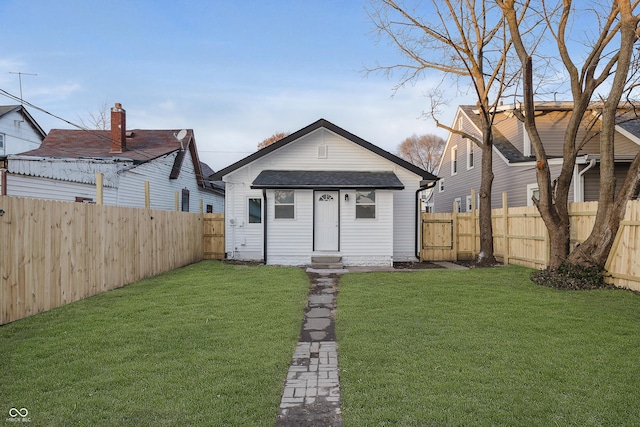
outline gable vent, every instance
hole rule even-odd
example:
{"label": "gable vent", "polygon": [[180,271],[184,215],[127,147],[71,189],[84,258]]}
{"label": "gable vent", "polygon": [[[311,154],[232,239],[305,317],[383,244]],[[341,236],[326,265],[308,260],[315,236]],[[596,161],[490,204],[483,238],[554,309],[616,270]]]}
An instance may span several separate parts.
{"label": "gable vent", "polygon": [[326,159],[328,156],[328,146],[326,145],[319,145],[318,148],[318,158],[321,159]]}

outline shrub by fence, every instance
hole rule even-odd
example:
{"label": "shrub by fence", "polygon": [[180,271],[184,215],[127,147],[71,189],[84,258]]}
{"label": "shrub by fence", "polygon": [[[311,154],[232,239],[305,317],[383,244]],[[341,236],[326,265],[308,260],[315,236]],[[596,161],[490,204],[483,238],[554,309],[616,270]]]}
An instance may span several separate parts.
{"label": "shrub by fence", "polygon": [[74,301],[129,284],[146,277],[153,276],[201,260],[203,256],[203,215],[190,213],[53,201],[2,196],[0,200],[0,243],[0,325]]}
{"label": "shrub by fence", "polygon": [[[507,208],[507,196],[503,194],[503,208],[492,210],[494,253],[497,258],[506,264],[517,264],[534,268],[545,268],[549,261],[549,237],[543,221],[535,206]],[[478,211],[474,207],[470,213],[422,213],[422,241],[421,260],[448,260],[452,261],[473,259],[478,255],[479,247]],[[609,281],[617,286],[636,290],[640,290],[640,247],[640,199],[627,202],[627,210],[617,235],[610,255],[605,267],[611,276]],[[572,248],[586,239],[594,225],[598,202],[570,203],[571,228],[570,232]]]}

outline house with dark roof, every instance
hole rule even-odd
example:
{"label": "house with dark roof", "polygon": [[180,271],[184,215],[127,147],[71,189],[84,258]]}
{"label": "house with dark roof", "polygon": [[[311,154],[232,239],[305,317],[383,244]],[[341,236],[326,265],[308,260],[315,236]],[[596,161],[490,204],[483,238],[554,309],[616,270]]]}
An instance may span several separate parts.
{"label": "house with dark roof", "polygon": [[[493,126],[493,167],[492,208],[500,208],[502,204],[502,194],[506,192],[509,207],[533,205],[532,197],[537,197],[536,160],[524,124],[513,114],[514,104],[498,107]],[[441,179],[431,193],[428,204],[434,212],[470,212],[472,208],[471,189],[479,190],[481,178],[481,150],[471,140],[450,132],[437,172]],[[576,143],[583,145],[576,160],[569,202],[597,201],[599,196],[599,139],[600,121],[596,104],[587,114],[592,118],[590,125],[581,128],[576,137]],[[536,107],[536,123],[546,151],[552,179],[559,176],[563,162],[563,146],[566,127],[571,115],[572,103],[564,102],[537,102]],[[618,186],[622,182],[631,162],[640,149],[640,119],[629,113],[620,112],[615,136],[615,171]],[[482,130],[477,106],[463,105],[458,107],[452,127],[479,138]],[[477,199],[474,206],[480,206]]]}
{"label": "house with dark roof", "polygon": [[207,181],[203,172],[203,164],[199,159],[193,130],[147,130],[126,128],[126,112],[119,103],[115,105],[111,110],[111,130],[82,130],[52,129],[38,148],[21,153],[8,156],[5,194],[10,195],[68,201],[98,202],[99,193],[104,204],[112,205],[195,212],[222,212],[224,203],[224,189]]}
{"label": "house with dark roof", "polygon": [[225,240],[227,257],[242,260],[260,260],[266,264],[309,265],[317,258],[339,260],[345,265],[367,265],[390,266],[395,261],[414,261],[418,259],[420,192],[436,183],[437,177],[321,118],[298,131],[217,172],[209,178],[213,181],[224,181],[226,188],[225,211]]}

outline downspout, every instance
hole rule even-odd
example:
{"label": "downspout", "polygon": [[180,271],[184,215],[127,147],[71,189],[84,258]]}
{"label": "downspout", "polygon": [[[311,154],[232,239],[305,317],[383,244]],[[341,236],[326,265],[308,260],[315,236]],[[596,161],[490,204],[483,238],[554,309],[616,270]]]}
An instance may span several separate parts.
{"label": "downspout", "polygon": [[584,194],[583,175],[596,164],[596,159],[591,159],[588,164],[583,170],[578,173],[578,179],[575,184],[579,186],[578,193],[581,202],[584,202]]}
{"label": "downspout", "polygon": [[419,242],[421,241],[420,234],[420,219],[421,211],[420,213],[419,194],[420,192],[435,187],[437,180],[435,181],[428,181],[427,184],[423,184],[425,181],[421,181],[421,185],[415,193],[415,249],[415,255],[418,260],[420,259],[420,253]]}
{"label": "downspout", "polygon": [[267,202],[266,189],[263,189],[263,202],[264,200],[263,207],[263,256],[264,258],[263,262],[266,266],[267,262],[267,221],[268,217],[267,212]]}

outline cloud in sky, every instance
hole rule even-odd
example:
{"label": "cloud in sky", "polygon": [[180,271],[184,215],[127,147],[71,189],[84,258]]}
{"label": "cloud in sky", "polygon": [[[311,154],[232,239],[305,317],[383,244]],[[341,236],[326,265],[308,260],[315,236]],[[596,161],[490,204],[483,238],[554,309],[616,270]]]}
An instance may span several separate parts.
{"label": "cloud in sky", "polygon": [[[363,76],[362,70],[377,63],[389,64],[398,63],[398,52],[386,45],[377,45],[371,33],[373,27],[365,11],[366,1],[317,0],[227,1],[114,0],[108,3],[83,0],[33,1],[5,0],[0,3],[0,16],[4,17],[0,38],[5,59],[0,62],[0,87],[14,94],[19,94],[18,77],[8,73],[18,71],[39,74],[31,78],[23,77],[23,92],[26,100],[70,121],[97,109],[106,101],[122,103],[127,112],[127,123],[130,128],[194,129],[202,159],[216,171],[253,152],[260,141],[278,131],[293,132],[319,119],[324,118],[389,151],[393,151],[403,139],[413,134],[434,133],[447,135],[420,116],[429,104],[424,92],[440,80],[435,77],[401,89],[393,96],[392,88],[398,82],[380,75]],[[44,129],[69,128],[67,124],[35,111],[31,112]],[[450,123],[456,106],[471,100],[451,99],[451,107],[441,120]],[[0,104],[14,103],[8,99]]]}

